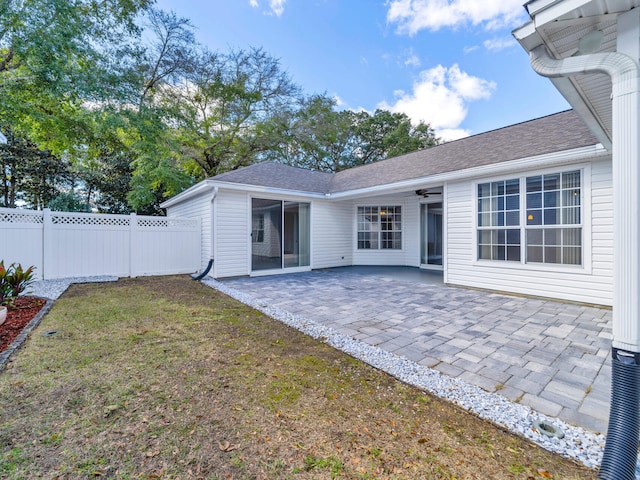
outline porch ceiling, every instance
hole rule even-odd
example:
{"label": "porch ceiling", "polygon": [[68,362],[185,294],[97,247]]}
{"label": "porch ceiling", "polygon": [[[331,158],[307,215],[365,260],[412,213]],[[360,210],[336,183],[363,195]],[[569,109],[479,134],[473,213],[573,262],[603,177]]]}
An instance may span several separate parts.
{"label": "porch ceiling", "polygon": [[[566,58],[577,54],[579,41],[586,34],[592,31],[601,31],[603,35],[602,43],[594,53],[615,52],[617,47],[617,16],[639,6],[640,0],[536,0],[524,5],[533,20],[512,33],[528,53],[539,45],[545,45],[550,54],[557,59]],[[602,144],[608,149],[611,145],[612,112],[610,99],[611,91],[611,80],[606,74],[584,74],[568,78],[560,78],[552,80],[556,87],[588,125]]]}

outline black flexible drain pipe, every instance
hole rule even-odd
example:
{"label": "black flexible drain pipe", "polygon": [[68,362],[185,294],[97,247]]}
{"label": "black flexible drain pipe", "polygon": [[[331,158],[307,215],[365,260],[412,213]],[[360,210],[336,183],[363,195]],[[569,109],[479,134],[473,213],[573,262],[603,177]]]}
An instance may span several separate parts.
{"label": "black flexible drain pipe", "polygon": [[214,261],[213,259],[210,259],[206,268],[204,271],[196,276],[192,276],[192,280],[198,281],[205,277],[209,272],[213,265]]}
{"label": "black flexible drain pipe", "polygon": [[606,444],[598,478],[602,480],[634,480],[638,454],[638,446],[640,431],[640,353],[630,352],[612,348],[612,371],[611,406]]}

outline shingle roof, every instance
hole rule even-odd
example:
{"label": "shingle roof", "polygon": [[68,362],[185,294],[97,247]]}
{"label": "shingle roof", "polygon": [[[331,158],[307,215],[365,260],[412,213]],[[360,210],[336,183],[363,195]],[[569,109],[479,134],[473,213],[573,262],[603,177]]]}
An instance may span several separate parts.
{"label": "shingle roof", "polygon": [[335,175],[331,184],[331,192],[340,192],[391,183],[503,162],[593,145],[599,142],[573,110],[563,112],[461,139],[393,158],[340,172]]}
{"label": "shingle roof", "polygon": [[433,147],[332,174],[292,167],[273,162],[264,162],[216,176],[212,180],[317,193],[335,193],[383,185],[445,173],[583,147],[597,144],[598,140],[572,109],[559,113],[446,143]]}
{"label": "shingle roof", "polygon": [[328,193],[330,188],[330,183],[334,174],[293,167],[274,162],[263,162],[239,169],[227,172],[213,177],[212,180],[243,184],[278,188],[304,192],[321,193]]}

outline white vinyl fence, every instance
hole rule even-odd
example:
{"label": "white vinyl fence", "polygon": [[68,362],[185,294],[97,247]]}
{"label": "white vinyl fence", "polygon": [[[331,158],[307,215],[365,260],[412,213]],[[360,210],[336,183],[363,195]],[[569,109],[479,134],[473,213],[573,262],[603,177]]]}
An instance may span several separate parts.
{"label": "white vinyl fence", "polygon": [[201,229],[199,219],[194,219],[144,216],[73,213],[0,208],[0,260],[4,260],[5,266],[18,262],[24,267],[35,266],[36,278],[41,279],[110,275],[118,277],[191,273],[198,271],[201,265]]}

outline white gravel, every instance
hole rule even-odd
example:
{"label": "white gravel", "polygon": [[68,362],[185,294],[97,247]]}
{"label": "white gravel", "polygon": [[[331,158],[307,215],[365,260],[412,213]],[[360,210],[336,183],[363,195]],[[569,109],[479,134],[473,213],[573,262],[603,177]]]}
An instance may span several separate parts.
{"label": "white gravel", "polygon": [[[525,406],[511,402],[496,394],[492,394],[458,379],[452,378],[402,357],[342,334],[331,328],[272,306],[249,295],[208,278],[203,283],[232,297],[249,306],[306,334],[392,375],[402,381],[425,390],[441,398],[449,400],[484,419],[496,423],[550,451],[575,460],[591,468],[595,468],[600,464],[605,444],[605,437],[565,423],[560,420],[542,415]],[[531,426],[534,420],[549,422],[563,430],[565,435],[562,439],[543,436]]]}
{"label": "white gravel", "polygon": [[87,283],[106,282],[117,281],[119,277],[111,276],[92,276],[90,277],[78,277],[49,280],[40,280],[35,282],[29,286],[25,294],[32,295],[54,300],[59,298],[67,289],[72,283]]}

